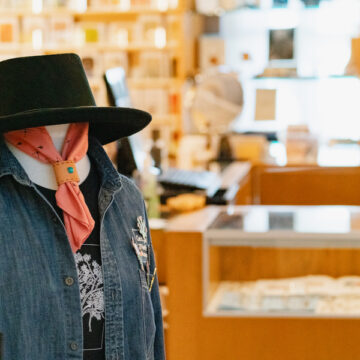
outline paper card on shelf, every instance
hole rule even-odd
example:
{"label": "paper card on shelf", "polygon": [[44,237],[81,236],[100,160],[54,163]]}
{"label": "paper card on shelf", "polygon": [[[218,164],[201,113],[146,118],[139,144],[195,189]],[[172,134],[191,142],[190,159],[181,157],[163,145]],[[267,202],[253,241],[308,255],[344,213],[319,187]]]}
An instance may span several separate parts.
{"label": "paper card on shelf", "polygon": [[257,121],[275,120],[276,116],[276,89],[257,89],[256,92],[255,118],[256,122]]}

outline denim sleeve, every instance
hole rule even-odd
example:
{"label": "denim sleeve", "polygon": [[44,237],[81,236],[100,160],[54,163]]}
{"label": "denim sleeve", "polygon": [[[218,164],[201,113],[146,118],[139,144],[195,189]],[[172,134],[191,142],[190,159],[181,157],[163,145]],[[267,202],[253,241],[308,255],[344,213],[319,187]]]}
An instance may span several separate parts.
{"label": "denim sleeve", "polygon": [[[164,360],[165,358],[164,337],[163,326],[162,311],[161,307],[159,290],[158,277],[156,276],[154,280],[153,286],[151,292],[151,297],[155,319],[156,329],[154,348],[154,360]],[[153,274],[155,267],[155,259],[151,240],[150,231],[147,215],[146,216],[146,222],[148,230],[149,241],[150,245],[150,273]]]}

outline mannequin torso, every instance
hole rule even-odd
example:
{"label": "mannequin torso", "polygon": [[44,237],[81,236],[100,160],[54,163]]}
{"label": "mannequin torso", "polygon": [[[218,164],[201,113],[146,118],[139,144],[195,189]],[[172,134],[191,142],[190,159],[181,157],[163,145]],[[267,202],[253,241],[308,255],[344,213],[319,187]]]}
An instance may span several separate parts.
{"label": "mannequin torso", "polygon": [[[31,181],[38,185],[48,189],[57,190],[58,187],[52,165],[43,163],[26,154],[7,142],[6,143],[9,149],[17,159],[28,175]],[[62,124],[60,125],[56,125],[46,126],[47,131],[51,137],[55,147],[61,155],[62,146],[69,126],[69,124]],[[76,165],[80,180],[80,185],[86,179],[90,171],[90,161],[87,155],[80,160]]]}

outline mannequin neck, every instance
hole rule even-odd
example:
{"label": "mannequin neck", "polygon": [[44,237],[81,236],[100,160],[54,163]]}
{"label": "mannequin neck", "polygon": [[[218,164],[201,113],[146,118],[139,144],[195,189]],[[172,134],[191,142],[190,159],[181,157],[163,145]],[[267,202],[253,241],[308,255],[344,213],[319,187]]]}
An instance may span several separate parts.
{"label": "mannequin neck", "polygon": [[[17,148],[7,142],[6,143],[9,149],[17,159],[29,177],[31,181],[38,185],[48,189],[57,190],[58,187],[52,165],[43,163],[21,151]],[[50,136],[57,151],[61,154],[62,149],[65,137],[66,137],[67,131],[70,124],[63,124],[59,125],[45,126]],[[90,171],[90,161],[87,155],[75,164],[80,178],[80,184],[86,179]]]}
{"label": "mannequin neck", "polygon": [[62,150],[62,148],[67,131],[70,125],[71,124],[59,124],[61,125],[57,125],[45,126],[45,127],[49,134],[57,151],[61,154]]}

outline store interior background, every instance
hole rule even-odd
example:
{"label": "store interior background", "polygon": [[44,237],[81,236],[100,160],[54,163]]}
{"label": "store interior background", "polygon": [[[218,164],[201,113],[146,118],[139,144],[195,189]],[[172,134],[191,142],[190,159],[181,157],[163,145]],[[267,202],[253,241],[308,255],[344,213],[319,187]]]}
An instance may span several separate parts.
{"label": "store interior background", "polygon": [[[150,126],[126,144],[115,142],[105,148],[118,170],[133,178],[142,191],[147,204],[162,296],[167,355],[170,360],[233,359],[351,360],[359,358],[360,302],[360,109],[360,0],[0,0],[0,60],[21,56],[75,52],[81,57],[97,104],[101,106],[114,105],[113,95],[119,95],[118,106],[131,106],[150,112],[154,118]],[[115,67],[118,73],[112,94],[104,79],[104,74]]]}

